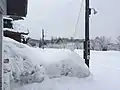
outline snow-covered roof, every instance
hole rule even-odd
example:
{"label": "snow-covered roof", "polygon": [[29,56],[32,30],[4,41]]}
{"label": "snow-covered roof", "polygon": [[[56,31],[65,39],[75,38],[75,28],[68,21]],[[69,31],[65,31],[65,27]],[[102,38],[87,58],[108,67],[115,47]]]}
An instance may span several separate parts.
{"label": "snow-covered roof", "polygon": [[19,32],[29,33],[26,31],[22,30],[18,30],[7,28],[3,28],[3,31],[7,31],[6,30],[14,32],[18,32],[21,33]]}
{"label": "snow-covered roof", "polygon": [[3,19],[5,19],[13,21],[13,19],[8,17],[3,16]]}

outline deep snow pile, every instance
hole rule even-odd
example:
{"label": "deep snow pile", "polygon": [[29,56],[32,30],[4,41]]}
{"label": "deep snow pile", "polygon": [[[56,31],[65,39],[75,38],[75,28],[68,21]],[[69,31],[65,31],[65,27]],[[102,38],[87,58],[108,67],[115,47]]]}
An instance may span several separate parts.
{"label": "deep snow pile", "polygon": [[90,75],[90,71],[89,70],[85,64],[83,59],[80,58],[78,54],[69,50],[53,49],[44,49],[44,50],[37,48],[33,48],[28,46],[21,43],[19,43],[9,38],[4,37],[4,57],[5,59],[9,59],[10,63],[11,72],[10,72],[11,77],[11,81],[13,81],[13,80],[17,82],[27,83],[40,82],[44,80],[43,78],[47,76],[47,77],[52,78],[59,77],[63,76],[76,77],[80,78],[87,77]]}
{"label": "deep snow pile", "polygon": [[[50,79],[45,80],[43,83],[36,83],[28,85],[26,85],[22,87],[14,89],[15,90],[120,90],[120,52],[114,51],[104,51],[106,52],[100,51],[91,51],[90,67],[90,71],[94,74],[87,78],[80,78],[82,79],[77,78],[65,77]],[[83,51],[81,50],[75,50],[82,58]]]}
{"label": "deep snow pile", "polygon": [[80,56],[76,53],[69,50],[61,49],[45,49],[45,50],[41,50],[40,52],[42,51],[41,56],[42,56],[43,64],[46,68],[46,72],[48,76],[52,78],[53,77],[65,76],[76,77],[81,78],[86,77],[90,75],[90,73],[87,67],[84,62],[84,60],[80,58]]}
{"label": "deep snow pile", "polygon": [[[7,38],[4,37],[4,61],[8,59],[9,61],[9,63],[4,63],[4,70],[9,71],[5,69],[10,69],[10,72],[4,72],[4,86],[5,90],[10,90],[6,88],[11,88],[9,87],[10,85],[12,89],[13,85],[14,87],[17,86],[13,84],[17,83],[19,85],[20,85],[36,82],[42,82],[44,79],[44,73],[41,72],[41,67],[38,66],[32,63],[32,61],[28,58],[30,57],[27,57],[25,52],[27,52],[28,51],[30,53],[28,50],[29,50],[29,47],[26,45],[24,45],[15,41],[11,39]],[[20,50],[24,50],[25,51],[20,51]]]}
{"label": "deep snow pile", "polygon": [[24,71],[31,72],[33,68],[33,64],[32,63],[24,54],[24,53],[25,52],[21,53],[16,49],[20,48],[24,48],[25,46],[20,44],[15,41],[8,38],[4,38],[4,59],[9,59],[10,63],[9,62],[10,66],[10,67],[12,71],[11,74],[12,72],[12,76],[17,77],[14,79],[19,79],[20,77],[20,73],[21,75]]}

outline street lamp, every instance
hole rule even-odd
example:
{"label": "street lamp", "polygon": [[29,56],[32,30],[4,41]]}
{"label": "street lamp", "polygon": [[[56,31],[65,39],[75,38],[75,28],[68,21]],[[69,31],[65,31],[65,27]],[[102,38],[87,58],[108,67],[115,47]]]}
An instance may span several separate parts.
{"label": "street lamp", "polygon": [[97,10],[93,8],[89,8],[89,13],[91,16],[91,12],[93,9],[93,13],[94,15],[98,13],[98,11]]}

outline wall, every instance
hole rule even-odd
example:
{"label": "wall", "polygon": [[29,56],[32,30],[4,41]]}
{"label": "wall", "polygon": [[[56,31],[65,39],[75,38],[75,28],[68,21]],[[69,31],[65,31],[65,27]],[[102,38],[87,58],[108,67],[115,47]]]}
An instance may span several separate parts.
{"label": "wall", "polygon": [[6,0],[0,0],[0,90],[2,90],[2,57],[3,53],[2,55],[3,48],[2,39],[3,38],[2,35],[3,35],[2,32],[2,14],[5,15],[6,13]]}
{"label": "wall", "polygon": [[6,0],[0,0],[0,13],[5,14],[6,14]]}

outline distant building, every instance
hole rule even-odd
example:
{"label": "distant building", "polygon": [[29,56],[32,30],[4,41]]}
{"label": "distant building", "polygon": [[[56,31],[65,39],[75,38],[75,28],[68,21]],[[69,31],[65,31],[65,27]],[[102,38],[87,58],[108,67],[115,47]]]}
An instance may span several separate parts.
{"label": "distant building", "polygon": [[[45,40],[44,41],[44,47],[47,48],[61,48],[74,49],[83,49],[83,41],[85,40],[81,39],[76,39],[73,41],[68,40],[70,39],[63,39],[57,38],[59,39]],[[31,39],[29,39],[27,44],[33,47],[42,47],[42,45],[43,45],[41,40]]]}
{"label": "distant building", "polygon": [[28,44],[33,47],[39,47],[39,45],[40,41],[35,39],[30,39],[32,38],[29,39],[27,44]]}

